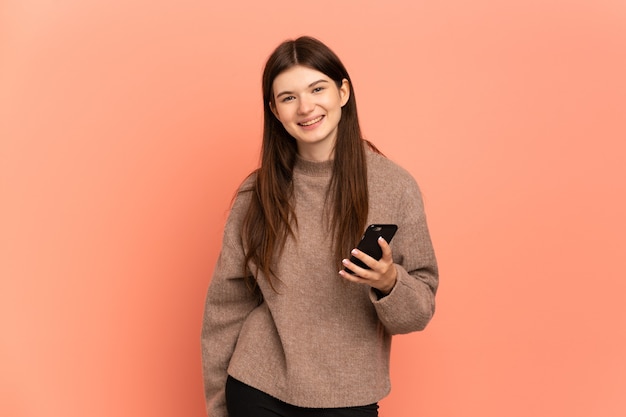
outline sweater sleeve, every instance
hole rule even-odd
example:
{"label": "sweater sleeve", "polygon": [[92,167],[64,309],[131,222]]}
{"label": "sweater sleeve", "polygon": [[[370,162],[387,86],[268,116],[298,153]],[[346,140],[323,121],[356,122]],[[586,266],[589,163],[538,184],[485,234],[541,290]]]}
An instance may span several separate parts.
{"label": "sweater sleeve", "polygon": [[435,296],[439,282],[437,264],[426,220],[421,192],[414,180],[406,188],[399,202],[397,219],[399,226],[398,232],[392,243],[392,249],[398,275],[396,284],[392,290],[387,296],[379,297],[374,290],[370,290],[370,298],[374,305],[379,319],[390,334],[400,334],[423,330],[432,318],[435,310]]}
{"label": "sweater sleeve", "polygon": [[232,209],[226,224],[222,247],[206,297],[201,336],[201,342],[204,384],[207,413],[209,417],[227,417],[225,398],[225,387],[228,366],[236,344],[241,328],[246,317],[258,304],[259,297],[250,291],[243,278],[243,265],[244,253],[239,231],[240,216],[237,212],[237,201]]}

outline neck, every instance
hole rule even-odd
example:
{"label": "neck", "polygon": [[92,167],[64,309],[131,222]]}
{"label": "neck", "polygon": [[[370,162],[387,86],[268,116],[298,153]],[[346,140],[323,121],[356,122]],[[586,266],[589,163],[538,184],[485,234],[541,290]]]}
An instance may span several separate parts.
{"label": "neck", "polygon": [[334,153],[334,143],[332,147],[322,147],[318,145],[313,145],[307,146],[298,144],[298,154],[301,158],[309,161],[318,162],[322,162],[327,161],[333,159]]}

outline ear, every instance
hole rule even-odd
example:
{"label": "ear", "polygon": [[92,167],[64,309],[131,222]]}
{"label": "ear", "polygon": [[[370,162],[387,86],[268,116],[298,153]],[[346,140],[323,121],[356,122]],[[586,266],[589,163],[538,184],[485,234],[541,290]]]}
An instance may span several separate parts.
{"label": "ear", "polygon": [[275,106],[275,105],[271,99],[268,104],[269,104],[270,109],[276,118],[280,121],[280,118],[277,110]]}
{"label": "ear", "polygon": [[348,80],[344,78],[341,83],[339,90],[341,106],[342,107],[347,103],[350,97],[350,85]]}

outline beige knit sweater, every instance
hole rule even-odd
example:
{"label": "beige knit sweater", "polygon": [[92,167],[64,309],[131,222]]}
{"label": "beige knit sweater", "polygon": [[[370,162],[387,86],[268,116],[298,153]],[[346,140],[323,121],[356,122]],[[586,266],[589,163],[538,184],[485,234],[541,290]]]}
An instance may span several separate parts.
{"label": "beige knit sweater", "polygon": [[[202,332],[202,360],[208,417],[227,417],[224,390],[227,374],[274,397],[297,406],[321,408],[358,406],[378,402],[390,391],[389,366],[391,335],[422,330],[433,316],[438,278],[436,261],[427,226],[420,192],[414,179],[404,170],[383,156],[368,151],[369,223],[395,223],[400,227],[390,246],[398,272],[398,281],[389,295],[379,299],[373,290],[366,286],[348,282],[339,276],[333,253],[324,204],[332,168],[332,161],[319,163],[298,159],[294,171],[294,197],[298,226],[295,239],[289,238],[275,270],[282,283],[277,284],[278,295],[270,288],[263,276],[258,279],[263,301],[250,294],[242,278],[242,260],[244,256],[241,235],[242,221],[251,192],[240,192],[233,205],[224,232],[222,248],[207,295]],[[248,180],[241,189],[250,188]]]}

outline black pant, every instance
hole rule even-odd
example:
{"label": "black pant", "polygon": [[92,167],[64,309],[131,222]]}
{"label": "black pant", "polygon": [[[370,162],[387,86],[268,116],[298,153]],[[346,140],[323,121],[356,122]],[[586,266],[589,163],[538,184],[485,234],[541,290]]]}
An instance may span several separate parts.
{"label": "black pant", "polygon": [[225,390],[226,398],[226,403],[229,417],[378,417],[378,407],[377,403],[365,406],[342,408],[303,408],[288,404],[277,399],[261,391],[247,385],[229,376],[228,377]]}

